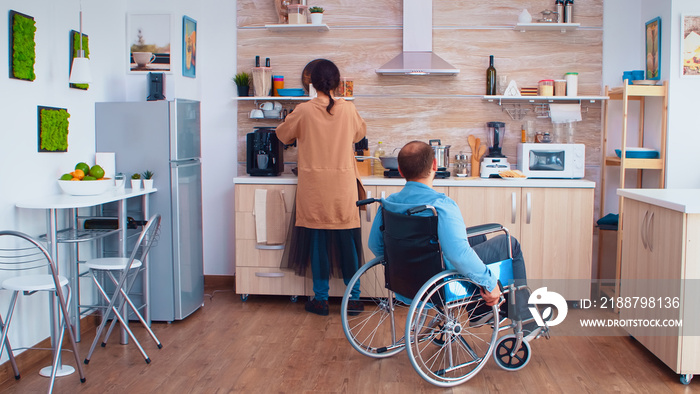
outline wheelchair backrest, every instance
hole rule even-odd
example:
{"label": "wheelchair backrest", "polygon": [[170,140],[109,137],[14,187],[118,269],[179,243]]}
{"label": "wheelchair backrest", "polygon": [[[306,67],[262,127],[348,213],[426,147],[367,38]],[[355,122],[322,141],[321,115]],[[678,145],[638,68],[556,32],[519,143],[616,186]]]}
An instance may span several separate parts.
{"label": "wheelchair backrest", "polygon": [[437,215],[429,216],[423,216],[395,213],[382,209],[383,219],[384,257],[386,262],[385,275],[385,285],[388,289],[405,297],[413,298],[423,285],[436,274],[445,269],[442,257],[442,253],[438,239],[438,233],[437,229],[438,219]]}

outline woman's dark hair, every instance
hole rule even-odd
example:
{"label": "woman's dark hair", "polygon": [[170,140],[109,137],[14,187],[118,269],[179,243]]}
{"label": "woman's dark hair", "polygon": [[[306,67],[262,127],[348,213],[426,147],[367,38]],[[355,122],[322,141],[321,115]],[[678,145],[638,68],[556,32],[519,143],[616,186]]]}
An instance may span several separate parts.
{"label": "woman's dark hair", "polygon": [[411,141],[404,146],[400,151],[397,159],[399,169],[406,180],[410,181],[427,177],[430,173],[433,163],[434,157],[434,151],[430,145],[421,141]]}
{"label": "woman's dark hair", "polygon": [[316,64],[311,72],[311,82],[316,90],[325,93],[329,98],[329,103],[326,109],[329,114],[331,113],[331,109],[334,105],[334,100],[331,93],[339,86],[340,78],[340,73],[338,68],[334,63],[329,60],[324,59],[320,59],[320,61]]}

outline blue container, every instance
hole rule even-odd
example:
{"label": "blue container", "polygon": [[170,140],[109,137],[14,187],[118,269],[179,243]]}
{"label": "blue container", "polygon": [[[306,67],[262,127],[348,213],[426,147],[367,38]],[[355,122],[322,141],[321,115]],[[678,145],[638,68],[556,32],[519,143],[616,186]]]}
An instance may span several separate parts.
{"label": "blue container", "polygon": [[628,84],[632,84],[633,76],[633,72],[631,71],[624,71],[623,74],[622,78],[623,82],[623,84],[626,79],[628,82]]}
{"label": "blue container", "polygon": [[644,70],[633,70],[632,73],[632,79],[635,80],[644,80]]}

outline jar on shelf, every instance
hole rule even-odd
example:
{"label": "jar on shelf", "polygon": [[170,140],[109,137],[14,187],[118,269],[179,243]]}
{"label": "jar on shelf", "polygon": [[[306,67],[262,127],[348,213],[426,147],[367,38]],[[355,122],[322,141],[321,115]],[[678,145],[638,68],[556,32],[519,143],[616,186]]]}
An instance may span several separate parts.
{"label": "jar on shelf", "polygon": [[574,72],[569,72],[565,74],[566,86],[566,96],[578,96],[578,90],[577,92],[578,84],[578,73]]}
{"label": "jar on shelf", "polygon": [[545,96],[549,97],[554,96],[554,80],[548,79],[544,79],[546,80],[541,80],[539,81],[538,90],[538,95],[541,96]]}
{"label": "jar on shelf", "polygon": [[288,12],[288,24],[307,24],[307,12],[308,6],[300,4],[290,4],[287,6]]}

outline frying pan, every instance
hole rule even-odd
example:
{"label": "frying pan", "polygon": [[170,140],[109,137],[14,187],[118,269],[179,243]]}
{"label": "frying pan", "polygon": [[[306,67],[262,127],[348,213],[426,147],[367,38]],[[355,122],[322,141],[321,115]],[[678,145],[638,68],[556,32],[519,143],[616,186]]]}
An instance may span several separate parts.
{"label": "frying pan", "polygon": [[398,170],[398,156],[383,156],[378,158],[371,156],[355,156],[356,160],[364,161],[365,159],[369,159],[380,160],[382,165],[385,169],[392,170]]}

